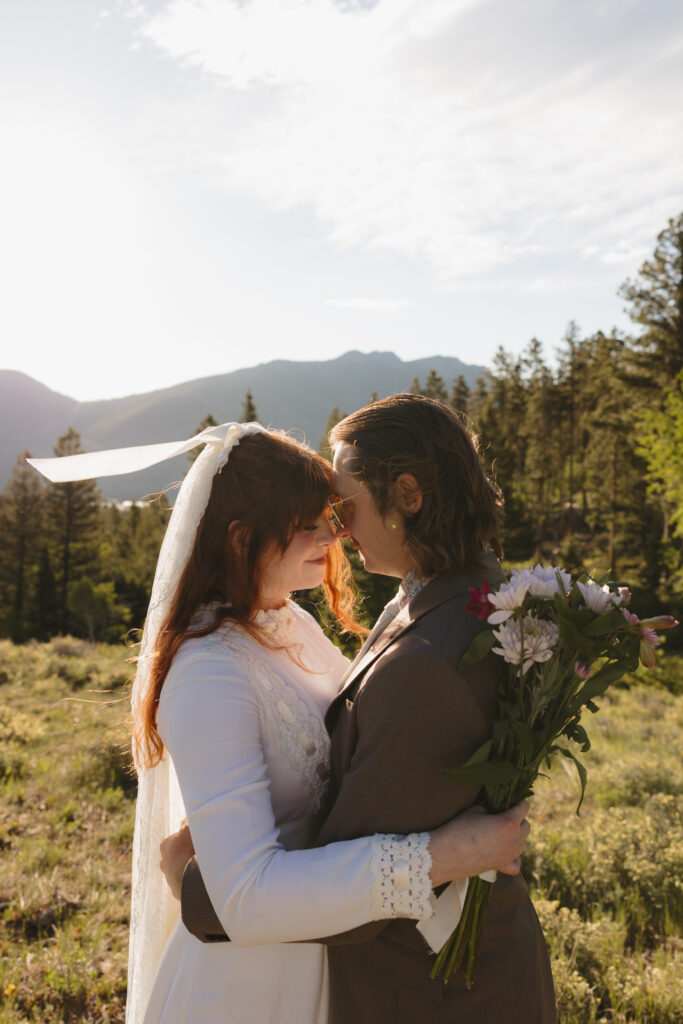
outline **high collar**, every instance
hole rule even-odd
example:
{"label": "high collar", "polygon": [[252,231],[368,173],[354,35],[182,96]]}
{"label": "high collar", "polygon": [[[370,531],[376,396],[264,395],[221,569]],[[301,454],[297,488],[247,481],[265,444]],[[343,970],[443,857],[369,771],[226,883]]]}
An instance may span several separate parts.
{"label": "high collar", "polygon": [[410,601],[424,588],[430,579],[421,577],[412,569],[402,578],[397,595],[398,603],[400,608],[404,607]]}

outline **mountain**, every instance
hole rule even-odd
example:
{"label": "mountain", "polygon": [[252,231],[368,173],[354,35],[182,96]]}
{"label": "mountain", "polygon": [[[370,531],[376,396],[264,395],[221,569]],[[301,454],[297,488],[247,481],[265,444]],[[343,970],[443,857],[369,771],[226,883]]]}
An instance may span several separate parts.
{"label": "mountain", "polygon": [[[484,368],[465,364],[455,357],[436,356],[405,362],[390,352],[363,353],[351,351],[333,360],[300,362],[279,360],[159,390],[115,399],[81,402],[57,393],[19,371],[0,370],[0,489],[5,485],[17,456],[27,449],[35,456],[50,456],[57,438],[71,426],[80,433],[84,451],[188,438],[209,413],[219,422],[238,419],[246,390],[251,390],[262,423],[293,430],[317,448],[334,405],[347,414],[366,403],[374,391],[381,397],[409,389],[415,376],[423,382],[433,368],[449,385],[461,373],[471,387]],[[187,456],[181,456],[139,474],[108,478],[99,483],[104,496],[120,500],[137,497],[162,489],[187,470]]]}

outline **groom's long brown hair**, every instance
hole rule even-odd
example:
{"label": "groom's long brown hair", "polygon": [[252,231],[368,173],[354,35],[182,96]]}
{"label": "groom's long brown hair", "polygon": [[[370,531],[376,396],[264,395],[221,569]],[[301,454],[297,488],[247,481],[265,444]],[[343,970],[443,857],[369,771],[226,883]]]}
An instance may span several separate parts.
{"label": "groom's long brown hair", "polygon": [[476,435],[470,430],[464,417],[437,401],[415,394],[398,394],[375,402],[351,414],[337,424],[330,433],[330,444],[345,443],[354,450],[344,464],[345,470],[360,480],[370,491],[380,514],[384,516],[395,507],[393,484],[402,473],[413,474],[423,495],[422,507],[414,516],[405,517],[406,542],[417,565],[426,577],[450,574],[479,565],[485,551],[490,548],[498,557],[502,556],[500,533],[503,499],[498,487],[484,472],[479,455]]}
{"label": "groom's long brown hair", "polygon": [[[287,548],[297,527],[315,522],[326,508],[332,481],[332,467],[316,453],[282,433],[269,431],[242,438],[230,454],[226,467],[215,476],[207,508],[200,523],[193,548],[174,596],[168,618],[160,630],[151,675],[151,684],[135,717],[133,733],[139,761],[147,768],[157,763],[163,752],[163,743],[155,725],[161,689],[175,655],[187,638],[207,635],[228,621],[235,621],[265,646],[276,647],[252,622],[258,603],[263,556],[274,546],[282,552]],[[338,542],[328,549],[323,585],[331,611],[343,626],[358,635],[364,632],[353,617],[354,596],[348,565]],[[199,608],[210,605],[201,625],[192,622]],[[229,528],[234,522],[238,526],[232,537]]]}

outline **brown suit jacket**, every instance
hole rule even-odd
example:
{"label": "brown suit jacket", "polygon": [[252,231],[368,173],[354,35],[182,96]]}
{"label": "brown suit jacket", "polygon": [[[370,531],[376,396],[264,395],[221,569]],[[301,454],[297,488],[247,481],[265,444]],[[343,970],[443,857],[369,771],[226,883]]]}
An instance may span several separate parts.
{"label": "brown suit jacket", "polygon": [[[464,673],[456,667],[481,624],[465,611],[470,588],[500,577],[496,562],[487,569],[432,580],[364,652],[328,712],[326,721],[332,737],[332,771],[326,818],[316,845],[377,833],[405,834],[433,829],[473,803],[478,789],[445,780],[441,769],[462,765],[490,735],[496,711],[497,659],[493,656]],[[428,978],[434,958],[412,920],[377,921],[328,939],[330,978],[330,1024],[454,1024],[552,1024],[556,1019],[552,980],[545,940],[522,878],[501,875],[494,885],[474,988],[467,992],[461,974],[445,983]],[[214,914],[212,920],[196,863],[189,865],[183,880],[183,917],[192,932],[205,940],[221,928]]]}

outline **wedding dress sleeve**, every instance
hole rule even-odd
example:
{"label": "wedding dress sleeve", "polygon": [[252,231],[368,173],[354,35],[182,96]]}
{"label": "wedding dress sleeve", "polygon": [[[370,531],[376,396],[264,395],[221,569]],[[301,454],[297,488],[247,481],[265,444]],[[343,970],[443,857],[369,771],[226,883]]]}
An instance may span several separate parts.
{"label": "wedding dress sleeve", "polygon": [[195,656],[181,652],[174,662],[162,690],[157,726],[175,767],[197,856],[213,907],[230,940],[239,945],[311,940],[350,929],[369,921],[393,917],[429,918],[433,913],[427,833],[406,836],[384,835],[337,842],[322,848],[286,851],[280,843],[271,800],[272,781],[264,753],[263,717],[258,693],[247,671],[225,658],[199,651]]}

